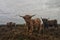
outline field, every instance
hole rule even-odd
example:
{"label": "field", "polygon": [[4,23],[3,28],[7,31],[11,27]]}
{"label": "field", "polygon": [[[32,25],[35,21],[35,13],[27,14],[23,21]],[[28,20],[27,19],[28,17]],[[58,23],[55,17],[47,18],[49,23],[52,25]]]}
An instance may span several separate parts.
{"label": "field", "polygon": [[35,34],[34,31],[32,35],[28,35],[28,33],[26,29],[26,28],[28,28],[23,25],[18,25],[15,27],[8,27],[5,25],[1,25],[0,28],[0,40],[60,40],[60,24],[58,28],[59,29],[57,29],[53,27],[54,28],[51,27],[47,29],[44,29],[39,33],[36,32]]}

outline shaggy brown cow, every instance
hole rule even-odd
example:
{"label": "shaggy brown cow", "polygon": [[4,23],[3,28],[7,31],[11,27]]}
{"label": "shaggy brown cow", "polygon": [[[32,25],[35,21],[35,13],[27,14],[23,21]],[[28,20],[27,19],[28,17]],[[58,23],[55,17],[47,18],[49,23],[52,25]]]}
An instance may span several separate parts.
{"label": "shaggy brown cow", "polygon": [[30,19],[34,16],[36,15],[29,16],[31,15],[24,15],[26,16],[21,16],[19,17],[23,17],[25,21],[27,26],[28,26],[28,32],[32,32],[31,33],[35,30],[33,29],[37,29],[39,32],[40,28],[41,24],[40,26],[41,22],[39,18],[35,19]]}
{"label": "shaggy brown cow", "polygon": [[7,25],[9,27],[15,27],[16,25],[16,24],[12,22],[8,22]]}

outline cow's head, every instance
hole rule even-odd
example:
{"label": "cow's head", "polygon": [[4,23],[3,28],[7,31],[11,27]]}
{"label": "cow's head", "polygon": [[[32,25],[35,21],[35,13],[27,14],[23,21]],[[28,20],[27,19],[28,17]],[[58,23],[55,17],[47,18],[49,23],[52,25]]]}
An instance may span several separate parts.
{"label": "cow's head", "polygon": [[23,16],[19,16],[23,18],[25,18],[23,19],[27,22],[29,22],[33,16],[36,16],[34,15],[27,15]]}
{"label": "cow's head", "polygon": [[48,19],[47,18],[43,18],[41,16],[41,20],[42,19],[43,23],[48,21]]}

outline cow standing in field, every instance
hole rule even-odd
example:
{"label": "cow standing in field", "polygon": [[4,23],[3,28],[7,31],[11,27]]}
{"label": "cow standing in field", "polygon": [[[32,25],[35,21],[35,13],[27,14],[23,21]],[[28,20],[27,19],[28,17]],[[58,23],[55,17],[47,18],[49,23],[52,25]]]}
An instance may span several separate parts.
{"label": "cow standing in field", "polygon": [[49,20],[45,18],[42,18],[43,23],[46,28],[48,28],[50,25],[50,27],[55,26],[53,27],[58,27],[56,18],[55,20]]}
{"label": "cow standing in field", "polygon": [[55,20],[48,20],[49,27],[50,26],[58,27],[56,18]]}
{"label": "cow standing in field", "polygon": [[39,32],[40,30],[40,28],[41,24],[40,26],[41,22],[39,18],[35,19],[30,19],[34,16],[36,15],[29,16],[31,15],[24,15],[26,16],[21,16],[19,17],[23,17],[25,21],[28,28],[28,32],[31,33],[35,30],[34,29],[38,28],[37,29]]}
{"label": "cow standing in field", "polygon": [[12,22],[8,22],[7,25],[7,27],[16,27],[16,24]]}

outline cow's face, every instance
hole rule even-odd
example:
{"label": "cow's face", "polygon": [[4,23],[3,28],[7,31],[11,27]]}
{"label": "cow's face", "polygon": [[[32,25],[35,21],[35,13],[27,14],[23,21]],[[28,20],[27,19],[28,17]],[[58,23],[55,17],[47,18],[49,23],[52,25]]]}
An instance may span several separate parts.
{"label": "cow's face", "polygon": [[22,17],[26,22],[30,22],[30,21],[32,17],[33,16],[26,15]]}
{"label": "cow's face", "polygon": [[31,16],[24,16],[23,18],[27,20],[27,19],[31,19]]}
{"label": "cow's face", "polygon": [[49,20],[47,19],[42,19],[43,22],[47,22]]}
{"label": "cow's face", "polygon": [[42,19],[42,21],[45,21],[47,19]]}
{"label": "cow's face", "polygon": [[30,22],[32,17],[36,15],[29,16],[31,15],[26,15],[24,16],[19,16],[25,19],[24,20],[27,22]]}
{"label": "cow's face", "polygon": [[30,16],[25,16],[23,17],[26,22],[29,22],[30,21],[32,17]]}

